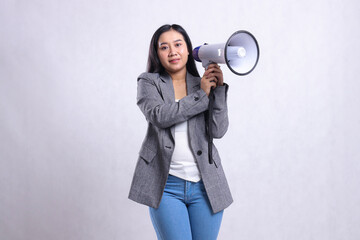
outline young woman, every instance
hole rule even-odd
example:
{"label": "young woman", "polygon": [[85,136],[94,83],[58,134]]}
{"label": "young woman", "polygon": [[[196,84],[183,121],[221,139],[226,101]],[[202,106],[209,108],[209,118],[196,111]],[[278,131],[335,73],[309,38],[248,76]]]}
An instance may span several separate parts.
{"label": "young woman", "polygon": [[228,85],[223,82],[223,74],[218,64],[211,64],[200,79],[192,54],[192,47],[189,37],[182,27],[174,24],[161,26],[153,35],[150,45],[147,72],[142,74],[138,78],[137,104],[145,116],[148,123],[147,133],[140,150],[138,159],[129,195],[130,199],[149,206],[151,219],[157,235],[158,239],[173,240],[189,240],[193,239],[208,240],[216,239],[220,228],[223,212],[233,201],[222,167],[220,157],[214,145],[212,152],[213,164],[209,164],[208,147],[208,134],[205,122],[209,101],[208,96],[212,87],[214,88],[214,103],[212,125],[212,133],[214,138],[221,138],[226,132],[228,127],[227,100]]}

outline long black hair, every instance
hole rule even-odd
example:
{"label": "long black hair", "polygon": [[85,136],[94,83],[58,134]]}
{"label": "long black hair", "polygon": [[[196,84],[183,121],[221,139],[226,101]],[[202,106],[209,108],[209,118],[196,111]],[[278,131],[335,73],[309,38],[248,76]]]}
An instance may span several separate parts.
{"label": "long black hair", "polygon": [[182,34],[187,46],[189,54],[188,56],[188,60],[186,64],[186,68],[188,72],[194,76],[195,76],[199,77],[199,73],[198,73],[194,59],[192,55],[192,45],[189,37],[185,30],[179,25],[175,24],[170,25],[166,24],[157,29],[152,38],[150,43],[148,59],[147,66],[147,72],[152,73],[161,73],[165,72],[165,68],[162,65],[159,58],[157,53],[158,49],[158,41],[162,33],[169,31],[172,29]]}

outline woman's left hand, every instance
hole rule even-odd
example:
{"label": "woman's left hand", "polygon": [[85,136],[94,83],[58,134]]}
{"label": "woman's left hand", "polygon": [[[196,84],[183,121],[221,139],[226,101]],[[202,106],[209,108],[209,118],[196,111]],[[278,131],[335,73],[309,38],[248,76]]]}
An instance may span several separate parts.
{"label": "woman's left hand", "polygon": [[219,65],[217,64],[211,64],[207,67],[209,68],[204,72],[204,76],[207,78],[214,77],[216,77],[217,81],[217,86],[223,86],[223,75],[222,70],[221,70]]}

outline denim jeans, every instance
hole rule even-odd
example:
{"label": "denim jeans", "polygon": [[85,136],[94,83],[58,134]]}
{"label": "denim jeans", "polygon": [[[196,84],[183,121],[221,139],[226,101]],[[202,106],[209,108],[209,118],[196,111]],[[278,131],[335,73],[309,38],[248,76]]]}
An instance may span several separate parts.
{"label": "denim jeans", "polygon": [[174,176],[169,175],[159,208],[155,209],[150,207],[150,214],[152,222],[159,240],[216,240],[222,220],[223,210],[215,214],[212,211],[202,180],[196,183],[184,180]]}

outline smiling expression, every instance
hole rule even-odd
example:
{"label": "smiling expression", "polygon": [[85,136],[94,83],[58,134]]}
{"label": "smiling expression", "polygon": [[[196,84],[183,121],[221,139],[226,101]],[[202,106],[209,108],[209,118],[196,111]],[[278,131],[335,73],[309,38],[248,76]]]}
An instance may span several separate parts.
{"label": "smiling expression", "polygon": [[181,33],[180,33],[172,29],[168,31],[161,34],[159,38],[158,45],[158,56],[162,65],[169,74],[177,73],[182,71],[186,71],[186,64],[188,60],[188,56],[189,54],[186,43]]}

